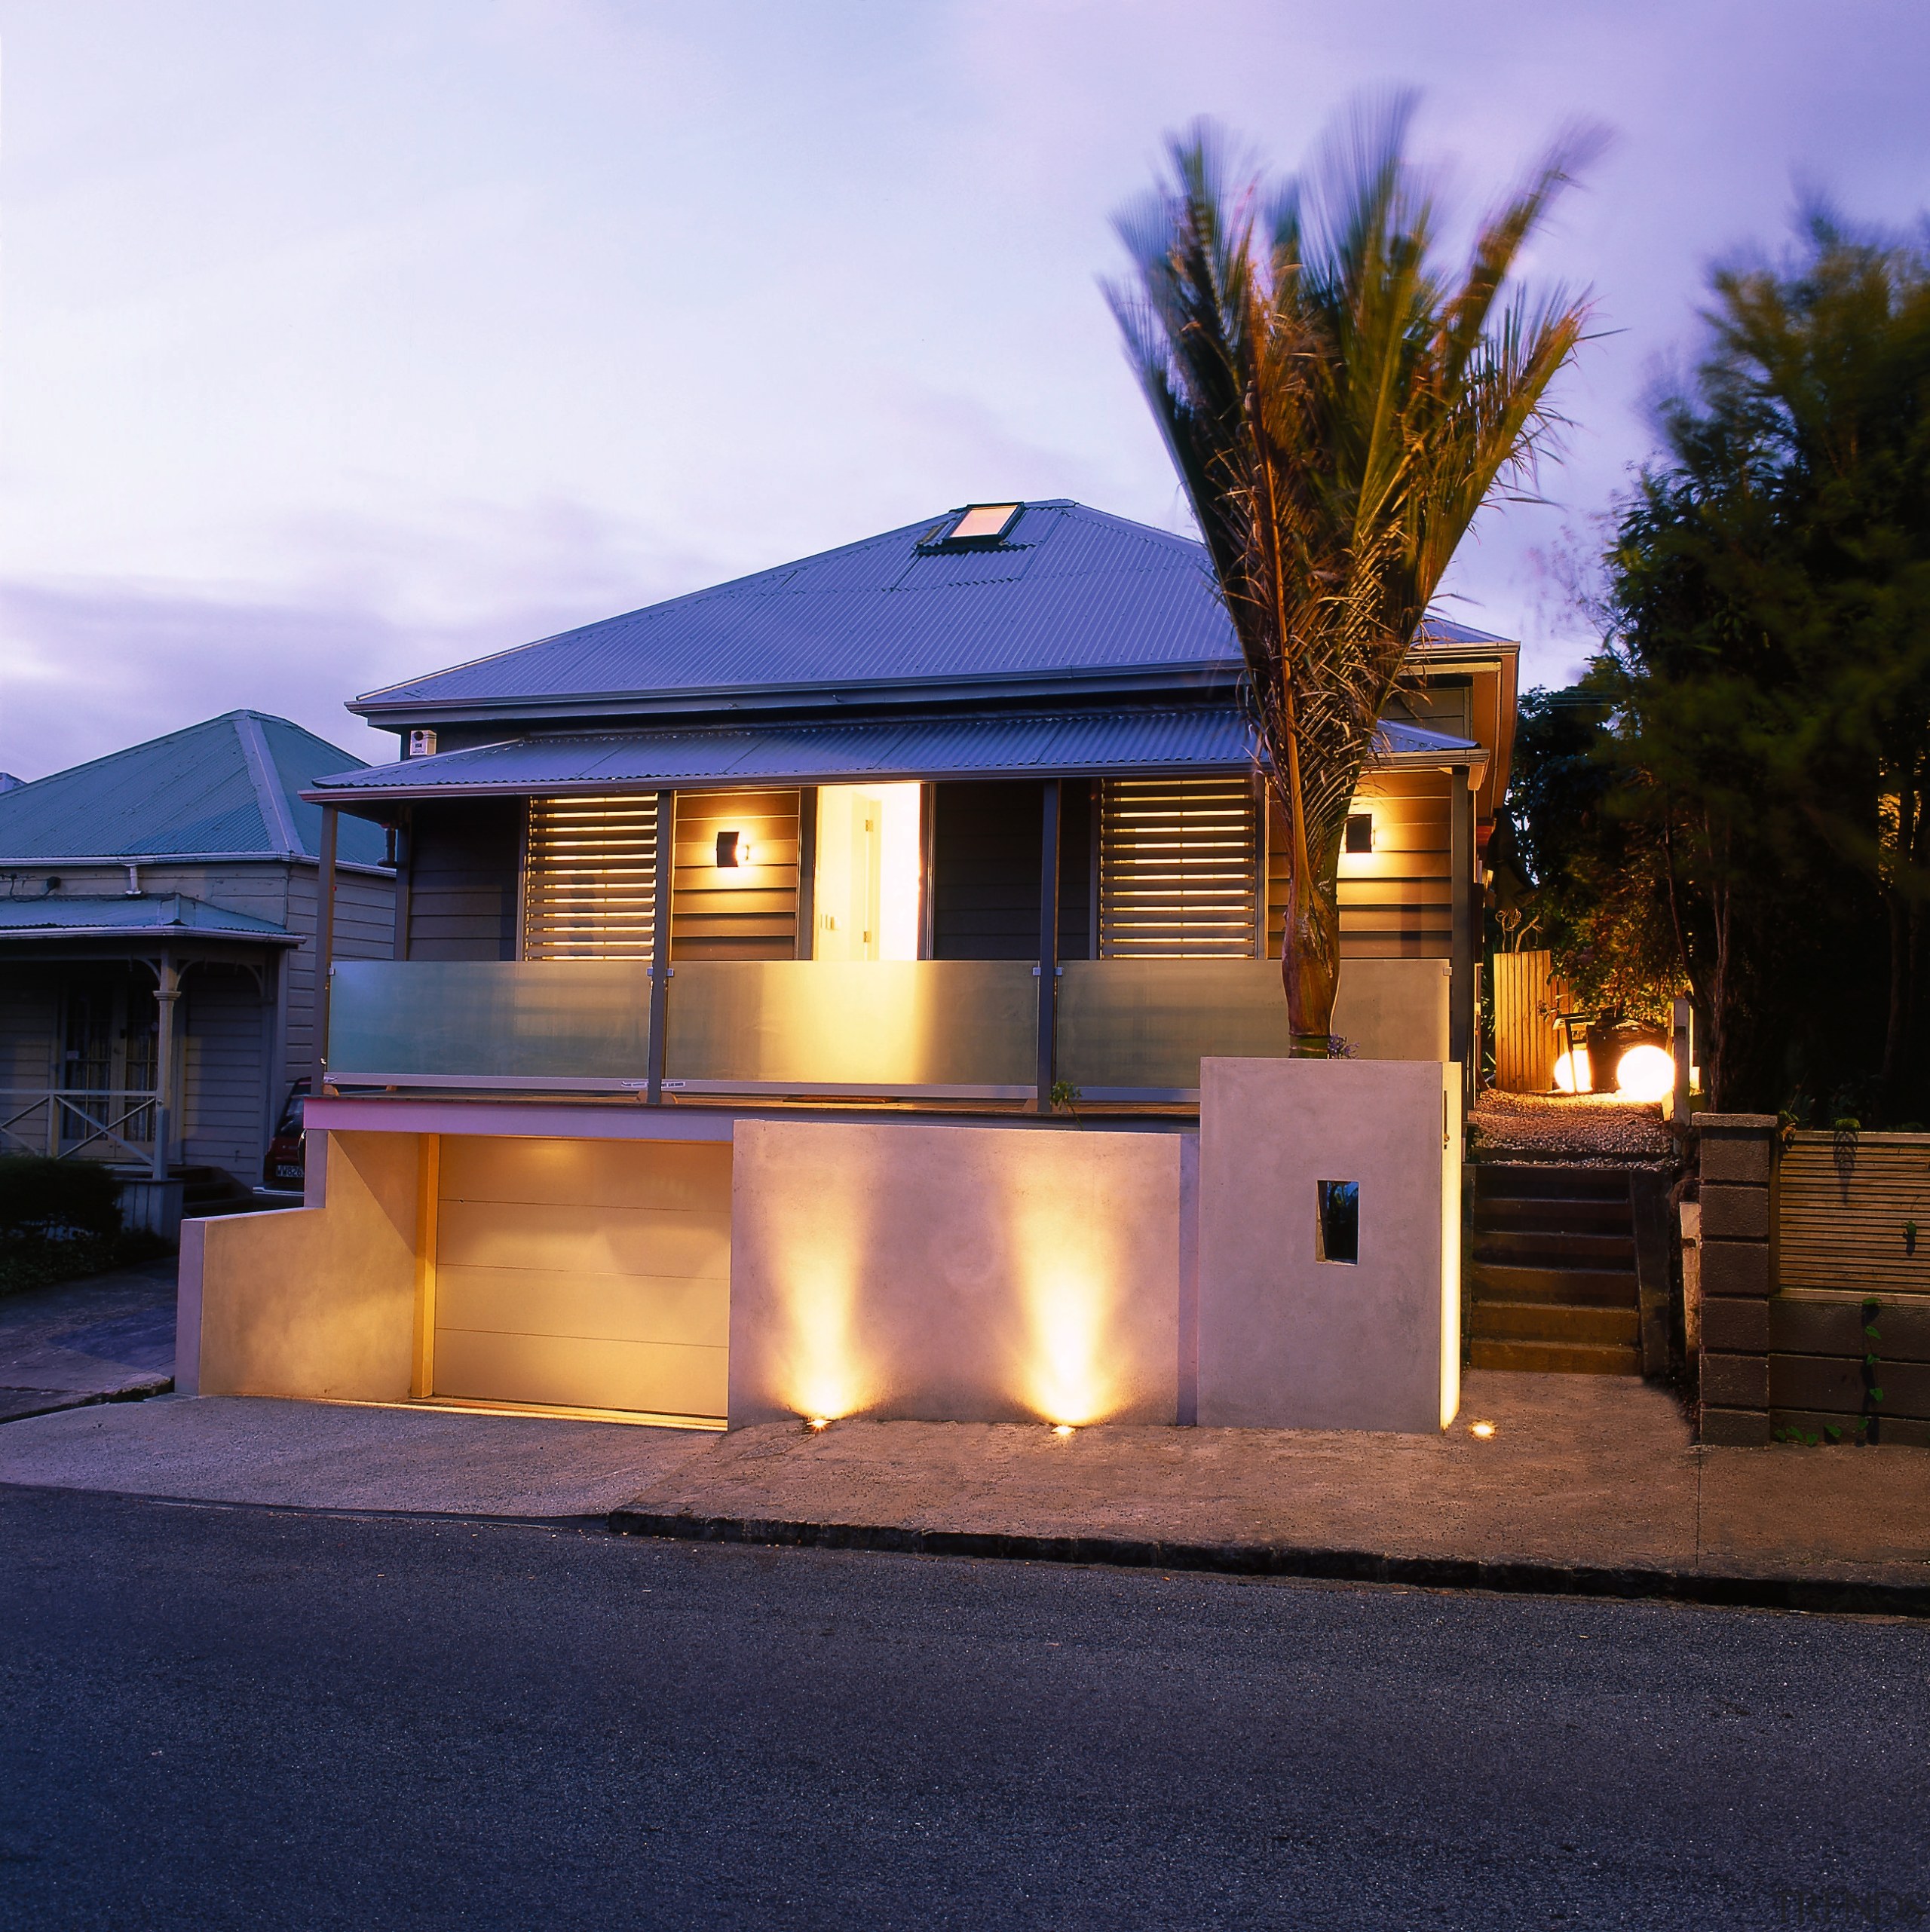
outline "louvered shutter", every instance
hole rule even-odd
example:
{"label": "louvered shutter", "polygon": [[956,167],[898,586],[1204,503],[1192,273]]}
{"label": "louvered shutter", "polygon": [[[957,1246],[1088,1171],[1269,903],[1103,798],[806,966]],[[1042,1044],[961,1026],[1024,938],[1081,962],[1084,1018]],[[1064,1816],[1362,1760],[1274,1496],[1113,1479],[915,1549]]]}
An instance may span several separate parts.
{"label": "louvered shutter", "polygon": [[652,950],[656,907],[657,800],[654,794],[629,798],[534,799],[530,802],[523,908],[523,957],[531,960],[649,958]]}
{"label": "louvered shutter", "polygon": [[1255,951],[1258,822],[1251,783],[1243,776],[1169,780],[1107,779],[1101,792],[1100,831],[1100,951],[1102,957],[1251,957]]}

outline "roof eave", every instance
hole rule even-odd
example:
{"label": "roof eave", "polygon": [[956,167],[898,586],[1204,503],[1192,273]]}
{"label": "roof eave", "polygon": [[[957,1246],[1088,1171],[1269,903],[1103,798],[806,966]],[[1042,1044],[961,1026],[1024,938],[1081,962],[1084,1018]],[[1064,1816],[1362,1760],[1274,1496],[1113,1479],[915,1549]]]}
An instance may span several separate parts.
{"label": "roof eave", "polygon": [[84,939],[89,940],[167,944],[183,943],[296,947],[305,943],[303,935],[273,931],[253,932],[188,926],[95,926],[0,927],[0,945],[15,943],[53,945]]}
{"label": "roof eave", "polygon": [[[108,854],[37,853],[12,856],[0,854],[0,871],[19,870],[43,871],[54,866],[115,868],[191,866],[214,864],[249,864],[318,866],[317,856],[302,852],[232,851],[229,852]],[[335,869],[391,879],[395,876],[393,867],[339,859]]]}
{"label": "roof eave", "polygon": [[801,787],[915,782],[975,782],[1002,779],[1160,776],[1179,770],[1212,773],[1250,770],[1251,758],[1235,760],[1145,761],[1132,763],[1047,764],[988,770],[985,767],[881,767],[855,773],[847,767],[776,775],[761,774],[654,780],[647,776],[607,779],[525,782],[449,783],[338,791],[311,789],[300,795],[305,801],[356,813],[358,806],[469,798],[630,795],[661,789],[703,791],[725,787],[734,791],[789,790]]}
{"label": "roof eave", "polygon": [[779,709],[832,709],[893,703],[945,703],[964,696],[979,700],[1061,696],[1072,690],[1098,696],[1163,689],[1208,690],[1233,686],[1241,672],[1238,660],[1216,657],[1147,666],[1106,666],[1019,675],[1008,674],[912,679],[817,681],[786,684],[710,687],[675,690],[628,690],[553,696],[519,695],[449,700],[425,693],[412,698],[354,700],[347,708],[372,722],[381,718],[451,722],[495,721],[507,716],[532,719],[633,714],[654,716]]}

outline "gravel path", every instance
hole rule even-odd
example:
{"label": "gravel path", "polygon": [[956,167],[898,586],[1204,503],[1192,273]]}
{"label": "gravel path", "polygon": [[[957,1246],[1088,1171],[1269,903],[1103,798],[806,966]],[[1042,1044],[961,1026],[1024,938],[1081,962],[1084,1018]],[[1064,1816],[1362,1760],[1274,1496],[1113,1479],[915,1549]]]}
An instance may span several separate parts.
{"label": "gravel path", "polygon": [[1604,1095],[1531,1095],[1489,1090],[1478,1098],[1470,1119],[1478,1128],[1478,1145],[1484,1154],[1518,1152],[1541,1155],[1567,1153],[1583,1159],[1659,1160],[1671,1157],[1674,1147],[1659,1103],[1633,1103]]}

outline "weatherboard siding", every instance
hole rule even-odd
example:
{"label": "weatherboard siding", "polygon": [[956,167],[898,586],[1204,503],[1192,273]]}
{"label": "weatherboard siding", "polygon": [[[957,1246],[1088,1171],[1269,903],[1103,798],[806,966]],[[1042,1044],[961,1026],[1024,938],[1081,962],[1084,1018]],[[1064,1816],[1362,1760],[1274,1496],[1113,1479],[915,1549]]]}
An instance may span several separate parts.
{"label": "weatherboard siding", "polygon": [[[53,1083],[57,1062],[60,995],[55,966],[0,966],[0,1087],[39,1088]],[[22,1131],[44,1137],[44,1116],[19,1123]],[[26,1103],[22,1099],[0,1099],[0,1119],[13,1113]],[[8,1151],[23,1151],[17,1143],[8,1138],[2,1143]]]}
{"label": "weatherboard siding", "polygon": [[254,974],[237,969],[197,964],[183,978],[181,1070],[181,1157],[188,1164],[219,1167],[250,1183],[259,1180],[268,1130],[265,1085],[269,1049],[265,1003]]}
{"label": "weatherboard siding", "polygon": [[[1373,817],[1374,852],[1365,856],[1342,854],[1339,888],[1342,958],[1451,957],[1452,950],[1451,780],[1448,773],[1388,773],[1362,779],[1351,808]],[[1283,814],[1276,798],[1270,805],[1267,956],[1279,957],[1288,871],[1288,847]]]}
{"label": "weatherboard siding", "polygon": [[[309,865],[289,868],[286,921],[289,930],[303,935],[304,943],[293,952],[287,965],[284,1022],[284,1064],[289,1082],[305,1075],[312,1063],[319,868]],[[394,886],[389,879],[360,873],[342,872],[336,874],[332,954],[335,960],[388,958],[394,955]],[[283,1095],[271,1096],[271,1104],[278,1110]]]}
{"label": "weatherboard siding", "polygon": [[[1037,959],[1039,956],[1043,785],[1037,781],[942,782],[934,787],[933,842],[933,954],[941,959]],[[1085,958],[1089,951],[1092,827],[1089,788],[1084,781],[1066,781],[1062,791],[1058,944],[1061,958]]]}
{"label": "weatherboard siding", "polygon": [[[800,852],[800,793],[793,789],[679,792],[676,801],[672,902],[672,957],[677,961],[795,959],[798,953],[797,923]],[[753,865],[734,872],[720,871],[715,862],[718,834],[735,830],[749,840]]]}
{"label": "weatherboard siding", "polygon": [[407,957],[433,961],[509,960],[517,957],[518,891],[525,801],[504,799],[416,807],[409,841]]}

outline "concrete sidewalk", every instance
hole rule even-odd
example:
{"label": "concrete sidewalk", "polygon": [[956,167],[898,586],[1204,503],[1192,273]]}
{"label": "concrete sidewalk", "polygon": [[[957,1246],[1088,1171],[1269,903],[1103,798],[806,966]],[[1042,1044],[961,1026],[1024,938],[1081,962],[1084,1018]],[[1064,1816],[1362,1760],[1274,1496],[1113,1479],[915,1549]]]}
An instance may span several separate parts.
{"label": "concrete sidewalk", "polygon": [[600,1517],[645,1486],[664,1480],[688,1458],[715,1447],[716,1434],[545,1417],[250,1398],[164,1398],[139,1404],[44,1415],[0,1429],[0,1483],[84,1490],[178,1499],[309,1508],[525,1517]]}
{"label": "concrete sidewalk", "polygon": [[90,1404],[136,1400],[171,1389],[175,1349],[176,1260],[172,1255],[149,1263],[0,1298],[0,1423]]}
{"label": "concrete sidewalk", "polygon": [[813,1434],[800,1426],[770,1425],[737,1431],[614,1513],[614,1526],[639,1533],[840,1545],[1307,1575],[1930,1612],[1930,1451],[1911,1449],[1699,1449],[1668,1393],[1622,1377],[1468,1373],[1461,1417],[1438,1438],[1333,1432],[1095,1428],[1060,1439],[1043,1428],[847,1423]]}
{"label": "concrete sidewalk", "polygon": [[0,1481],[251,1505],[525,1517],[603,1516],[631,1532],[1542,1590],[1930,1613],[1930,1450],[1696,1448],[1671,1395],[1624,1378],[1472,1373],[1457,1425],[1441,1437],[1099,1426],[1061,1439],[1043,1426],[845,1422],[815,1434],[800,1425],[759,1425],[724,1435],[553,1418],[232,1398],[176,1398],[42,1416],[0,1429]]}

